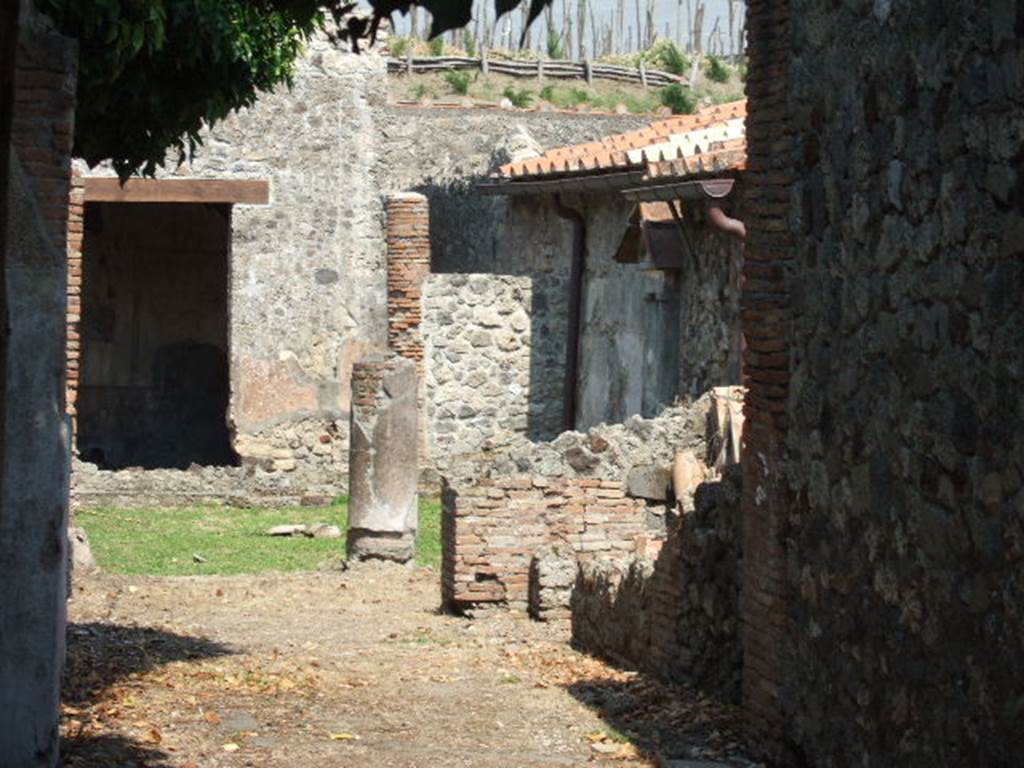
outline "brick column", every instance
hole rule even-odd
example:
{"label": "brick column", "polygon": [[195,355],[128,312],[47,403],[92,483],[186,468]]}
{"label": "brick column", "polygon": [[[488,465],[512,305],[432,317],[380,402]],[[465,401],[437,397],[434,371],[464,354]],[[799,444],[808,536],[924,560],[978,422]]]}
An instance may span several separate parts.
{"label": "brick column", "polygon": [[84,226],[84,179],[78,171],[72,171],[68,211],[67,259],[68,263],[67,294],[66,399],[67,412],[70,418],[72,431],[72,451],[75,447],[75,435],[77,431],[77,414],[76,405],[80,376],[80,341],[79,328],[81,316],[82,268],[82,249]]}
{"label": "brick column", "polygon": [[387,283],[388,295],[388,347],[396,353],[416,363],[418,374],[423,375],[423,343],[420,328],[422,317],[422,285],[430,270],[429,211],[426,197],[416,193],[401,193],[389,197],[386,202]]}
{"label": "brick column", "polygon": [[784,486],[784,449],[789,372],[788,333],[789,298],[788,279],[794,249],[789,216],[792,181],[792,139],[787,117],[787,69],[790,56],[789,0],[749,0],[748,11],[749,56],[747,137],[748,155],[744,208],[748,232],[744,257],[741,321],[746,343],[742,361],[748,389],[745,402],[742,520],[743,563],[741,605],[743,654],[743,706],[753,733],[759,736],[765,756],[778,758],[783,736],[784,716],[781,692],[784,678],[783,650],[787,629],[784,540],[787,496]]}
{"label": "brick column", "polygon": [[426,426],[424,349],[421,328],[423,314],[422,297],[423,283],[430,271],[429,208],[426,196],[416,193],[398,193],[388,197],[385,204],[386,216],[387,270],[388,346],[394,353],[412,361],[416,365],[419,445],[418,455],[422,464],[426,465],[430,462],[429,439]]}

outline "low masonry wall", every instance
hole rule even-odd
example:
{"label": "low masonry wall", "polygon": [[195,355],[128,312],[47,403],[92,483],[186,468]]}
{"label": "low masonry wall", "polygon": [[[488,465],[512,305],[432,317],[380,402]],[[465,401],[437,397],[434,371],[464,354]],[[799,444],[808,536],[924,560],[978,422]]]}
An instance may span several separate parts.
{"label": "low masonry wall", "polygon": [[[461,613],[494,606],[526,611],[539,620],[571,618],[574,643],[583,650],[670,681],[692,683],[726,700],[739,701],[742,657],[739,639],[740,498],[743,480],[734,443],[741,428],[742,389],[717,388],[688,406],[675,406],[656,419],[596,428],[590,434],[566,433],[550,443],[533,444],[532,462],[518,452],[496,451],[489,462],[475,464],[473,478],[443,480],[442,545],[442,595],[446,608]],[[678,489],[671,488],[673,454],[681,449],[690,455],[676,470]],[[643,440],[647,450],[629,451],[634,439]]]}
{"label": "low masonry wall", "polygon": [[628,498],[622,482],[590,479],[551,481],[543,477],[519,476],[500,479],[487,479],[474,486],[458,489],[446,485],[443,495],[442,539],[443,550],[442,595],[445,606],[458,612],[490,604],[526,610],[528,603],[530,565],[535,551],[545,544],[560,543],[572,549],[578,560],[624,558],[645,547],[648,536],[645,500]]}

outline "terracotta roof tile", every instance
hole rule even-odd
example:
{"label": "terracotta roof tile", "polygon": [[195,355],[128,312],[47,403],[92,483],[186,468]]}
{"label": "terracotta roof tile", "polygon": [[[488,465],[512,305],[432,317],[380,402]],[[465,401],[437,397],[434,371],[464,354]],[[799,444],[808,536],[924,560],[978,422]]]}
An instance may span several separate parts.
{"label": "terracotta roof tile", "polygon": [[513,179],[532,179],[558,175],[591,174],[629,168],[644,169],[649,178],[703,174],[746,167],[746,149],[744,121],[746,114],[746,100],[705,108],[692,115],[681,115],[658,120],[641,129],[605,137],[600,140],[553,149],[540,156],[500,166],[495,176]]}

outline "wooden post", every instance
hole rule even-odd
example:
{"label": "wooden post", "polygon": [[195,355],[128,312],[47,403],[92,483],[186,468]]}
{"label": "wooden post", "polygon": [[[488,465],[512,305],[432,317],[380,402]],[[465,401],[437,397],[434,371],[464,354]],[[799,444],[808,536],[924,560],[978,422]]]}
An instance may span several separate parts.
{"label": "wooden post", "polygon": [[695,86],[699,78],[700,72],[700,64],[701,58],[699,55],[695,55],[692,60],[689,82],[691,88]]}
{"label": "wooden post", "polygon": [[589,57],[585,58],[583,63],[584,69],[585,78],[588,85],[593,85],[593,73],[592,62]]}
{"label": "wooden post", "polygon": [[406,52],[406,75],[413,75],[412,44],[410,45]]}
{"label": "wooden post", "polygon": [[642,85],[645,89],[648,87],[648,81],[646,67],[645,62],[641,59],[639,63],[639,72]]}
{"label": "wooden post", "polygon": [[537,64],[537,80],[542,81],[544,77],[543,68],[543,59],[538,57]]}
{"label": "wooden post", "polygon": [[487,54],[487,47],[485,43],[481,41],[480,48],[480,65],[482,74],[486,77],[489,73],[489,66]]}

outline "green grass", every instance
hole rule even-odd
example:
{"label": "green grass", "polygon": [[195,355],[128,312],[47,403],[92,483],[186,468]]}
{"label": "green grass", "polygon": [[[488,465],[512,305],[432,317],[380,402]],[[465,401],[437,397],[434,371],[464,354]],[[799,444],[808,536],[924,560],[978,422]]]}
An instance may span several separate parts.
{"label": "green grass", "polygon": [[502,95],[506,98],[517,108],[525,108],[529,106],[533,99],[533,94],[526,88],[518,89],[510,85],[504,90]]}
{"label": "green grass", "polygon": [[706,71],[709,78],[715,83],[724,84],[730,81],[731,73],[729,67],[722,61],[716,57],[711,55],[707,56]]}
{"label": "green grass", "polygon": [[698,104],[697,99],[692,90],[677,83],[661,88],[660,92],[662,104],[670,108],[673,114],[691,114],[696,111]]}
{"label": "green grass", "polygon": [[652,113],[660,104],[657,92],[631,91],[627,89],[606,88],[596,89],[575,85],[549,84],[543,87],[539,93],[541,99],[560,109],[574,109],[582,104],[587,104],[594,109],[602,111],[612,111],[620,104],[624,104],[630,113]]}
{"label": "green grass", "polygon": [[469,72],[458,70],[455,70],[445,73],[445,81],[456,94],[464,95],[468,93],[469,87],[471,83],[471,76]]}
{"label": "green grass", "polygon": [[[327,508],[248,509],[212,506],[175,509],[137,509],[97,508],[77,510],[74,523],[85,528],[100,566],[110,572],[125,574],[171,575],[233,574],[314,570],[345,557],[345,539],[314,539],[303,537],[270,537],[263,534],[266,529],[278,524],[323,522],[338,525],[344,532],[347,518],[347,499],[341,498]],[[440,501],[435,498],[421,498],[419,508],[419,535],[417,541],[417,563],[438,568],[441,557],[440,528]],[[196,562],[194,555],[200,555],[206,562]]]}

